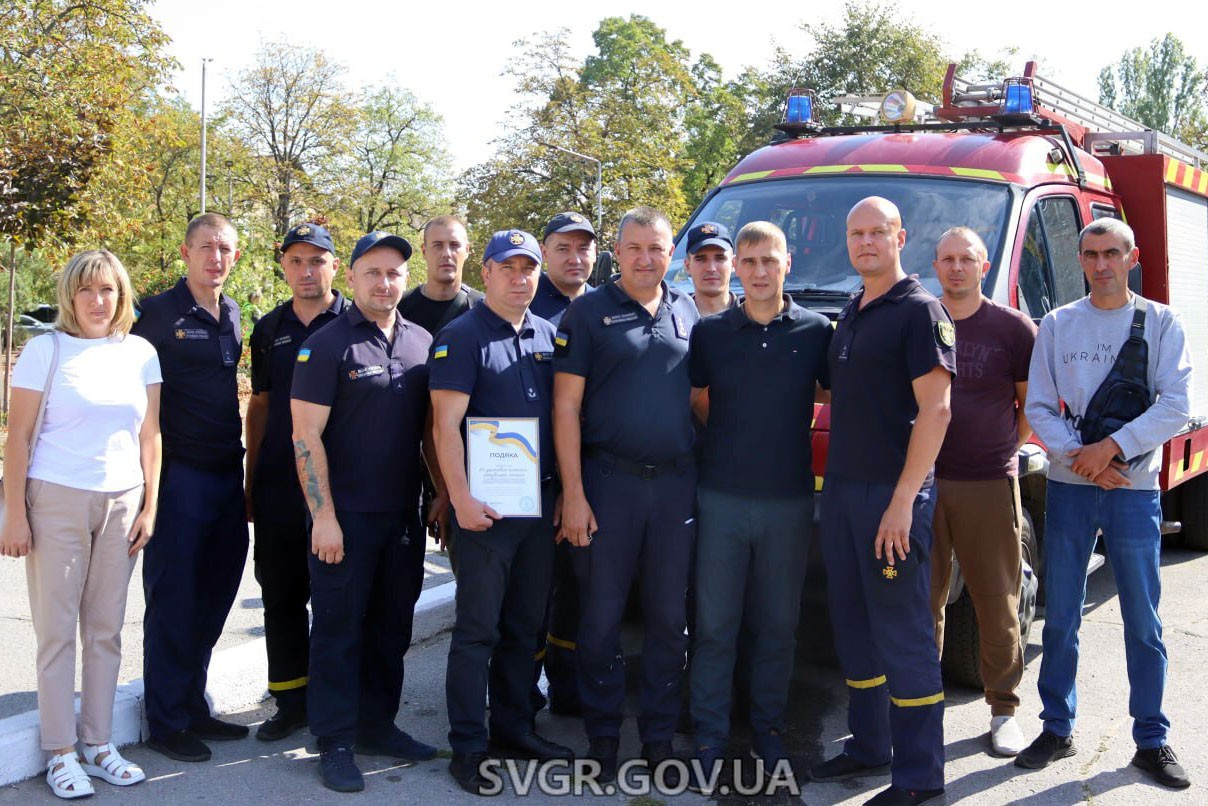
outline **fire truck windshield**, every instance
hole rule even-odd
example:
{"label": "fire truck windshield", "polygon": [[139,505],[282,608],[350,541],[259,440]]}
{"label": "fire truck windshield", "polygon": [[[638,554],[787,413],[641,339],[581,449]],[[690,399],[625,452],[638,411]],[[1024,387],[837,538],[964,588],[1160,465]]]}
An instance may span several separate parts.
{"label": "fire truck windshield", "polygon": [[[871,195],[885,196],[900,208],[908,238],[901,257],[905,272],[917,275],[924,286],[937,295],[941,292],[932,264],[936,242],[943,232],[952,226],[967,226],[979,233],[988,246],[992,276],[998,264],[1011,204],[1011,191],[1007,185],[948,177],[847,175],[780,179],[732,185],[719,190],[697,211],[688,227],[707,220],[723,223],[736,238],[740,228],[749,221],[769,220],[784,230],[793,262],[785,287],[801,304],[837,311],[843,299],[860,287],[860,280],[847,255],[845,221],[848,211],[860,200]],[[692,283],[685,264],[685,239],[679,239],[667,276],[668,283],[691,293]],[[732,276],[732,291],[743,293],[737,276]]]}

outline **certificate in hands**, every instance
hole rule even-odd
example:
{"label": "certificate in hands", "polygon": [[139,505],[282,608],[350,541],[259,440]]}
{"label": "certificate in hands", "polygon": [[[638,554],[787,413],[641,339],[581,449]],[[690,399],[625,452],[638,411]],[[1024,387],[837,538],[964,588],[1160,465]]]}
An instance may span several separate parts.
{"label": "certificate in hands", "polygon": [[502,517],[541,517],[539,422],[537,418],[495,418],[467,417],[466,422],[467,478],[471,495],[490,506]]}

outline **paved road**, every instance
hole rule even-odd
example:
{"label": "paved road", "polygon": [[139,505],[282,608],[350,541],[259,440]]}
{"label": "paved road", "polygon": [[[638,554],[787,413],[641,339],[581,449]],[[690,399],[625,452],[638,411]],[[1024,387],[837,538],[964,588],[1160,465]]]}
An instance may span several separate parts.
{"label": "paved road", "polygon": [[[1093,577],[1082,635],[1081,714],[1076,733],[1077,755],[1040,772],[1020,774],[1009,762],[986,753],[989,714],[977,691],[949,690],[946,719],[949,803],[988,804],[1021,803],[1031,806],[1077,804],[1208,804],[1208,754],[1204,750],[1208,712],[1208,605],[1203,593],[1208,573],[1208,555],[1171,551],[1164,554],[1165,599],[1162,607],[1171,661],[1166,707],[1173,723],[1172,741],[1194,780],[1192,789],[1174,793],[1149,783],[1127,765],[1132,753],[1119,612],[1110,568]],[[271,746],[250,739],[215,746],[212,763],[195,765],[172,762],[140,746],[131,748],[127,755],[144,765],[152,780],[121,792],[98,781],[98,803],[149,804],[196,802],[329,803],[342,799],[318,786],[313,740],[306,735]],[[836,752],[844,731],[845,691],[838,670],[800,663],[793,695],[789,745],[797,770]],[[448,638],[446,633],[413,648],[408,656],[408,678],[399,724],[422,739],[447,747],[443,684]],[[360,759],[367,774],[367,790],[348,803],[477,803],[454,787],[443,759],[409,766],[392,765],[381,759]],[[800,799],[807,804],[859,804],[888,781],[884,778],[831,784],[807,784]],[[1029,664],[1021,692],[1024,704],[1020,717],[1029,736],[1039,730],[1035,689],[1040,635],[1038,623],[1028,652]],[[0,804],[47,804],[56,802],[41,778],[0,789]],[[538,726],[547,735],[581,749],[585,744],[578,721],[541,714]],[[656,803],[703,803],[698,796],[686,794],[645,801],[620,795],[604,796],[604,802]],[[632,720],[626,722],[621,754],[635,754],[638,748]],[[252,725],[267,717],[264,708],[233,715],[236,720]],[[690,751],[687,738],[677,736],[677,750]],[[745,742],[739,737],[732,749],[745,754]],[[727,805],[748,802],[746,798],[722,798]],[[539,803],[555,798],[537,795],[531,799]]]}
{"label": "paved road", "polygon": [[[35,669],[36,643],[30,618],[24,562],[0,557],[0,661],[0,718],[36,709],[36,676]],[[250,549],[240,588],[216,651],[220,651],[263,636],[263,608],[260,588],[253,575]],[[119,683],[129,682],[142,677],[142,643],[144,602],[141,584],[141,555],[129,585],[126,621],[122,634],[123,658]],[[425,588],[453,580],[446,556],[430,550],[425,563]],[[79,683],[77,656],[77,692]]]}

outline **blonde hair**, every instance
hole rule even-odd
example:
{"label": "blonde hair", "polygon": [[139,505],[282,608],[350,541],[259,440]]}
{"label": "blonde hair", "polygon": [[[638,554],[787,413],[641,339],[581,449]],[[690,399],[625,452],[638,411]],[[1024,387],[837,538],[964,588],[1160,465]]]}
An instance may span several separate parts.
{"label": "blonde hair", "polygon": [[135,320],[134,312],[133,289],[127,272],[120,260],[111,252],[102,249],[82,252],[75,255],[70,259],[60,275],[57,287],[58,312],[55,324],[58,329],[70,335],[80,337],[82,332],[74,310],[74,297],[80,288],[99,279],[110,281],[118,288],[118,299],[110,326],[109,335],[119,334],[123,336],[128,334]]}

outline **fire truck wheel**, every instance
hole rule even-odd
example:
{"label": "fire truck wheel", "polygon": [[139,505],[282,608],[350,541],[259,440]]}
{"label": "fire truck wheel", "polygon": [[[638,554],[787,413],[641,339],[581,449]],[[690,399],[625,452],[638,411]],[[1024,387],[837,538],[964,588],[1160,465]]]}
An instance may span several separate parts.
{"label": "fire truck wheel", "polygon": [[1208,475],[1202,475],[1185,483],[1182,487],[1181,503],[1182,545],[1186,548],[1201,551],[1208,551]]}
{"label": "fire truck wheel", "polygon": [[[976,689],[983,688],[980,670],[980,636],[974,607],[967,590],[963,590],[959,598],[947,607],[945,619],[944,651],[941,663],[944,678],[950,683]],[[1031,628],[1035,617],[1039,582],[1034,566],[1040,562],[1039,551],[1030,515],[1025,511],[1021,534],[1023,569],[1018,610],[1021,630],[1021,643],[1026,654]]]}

